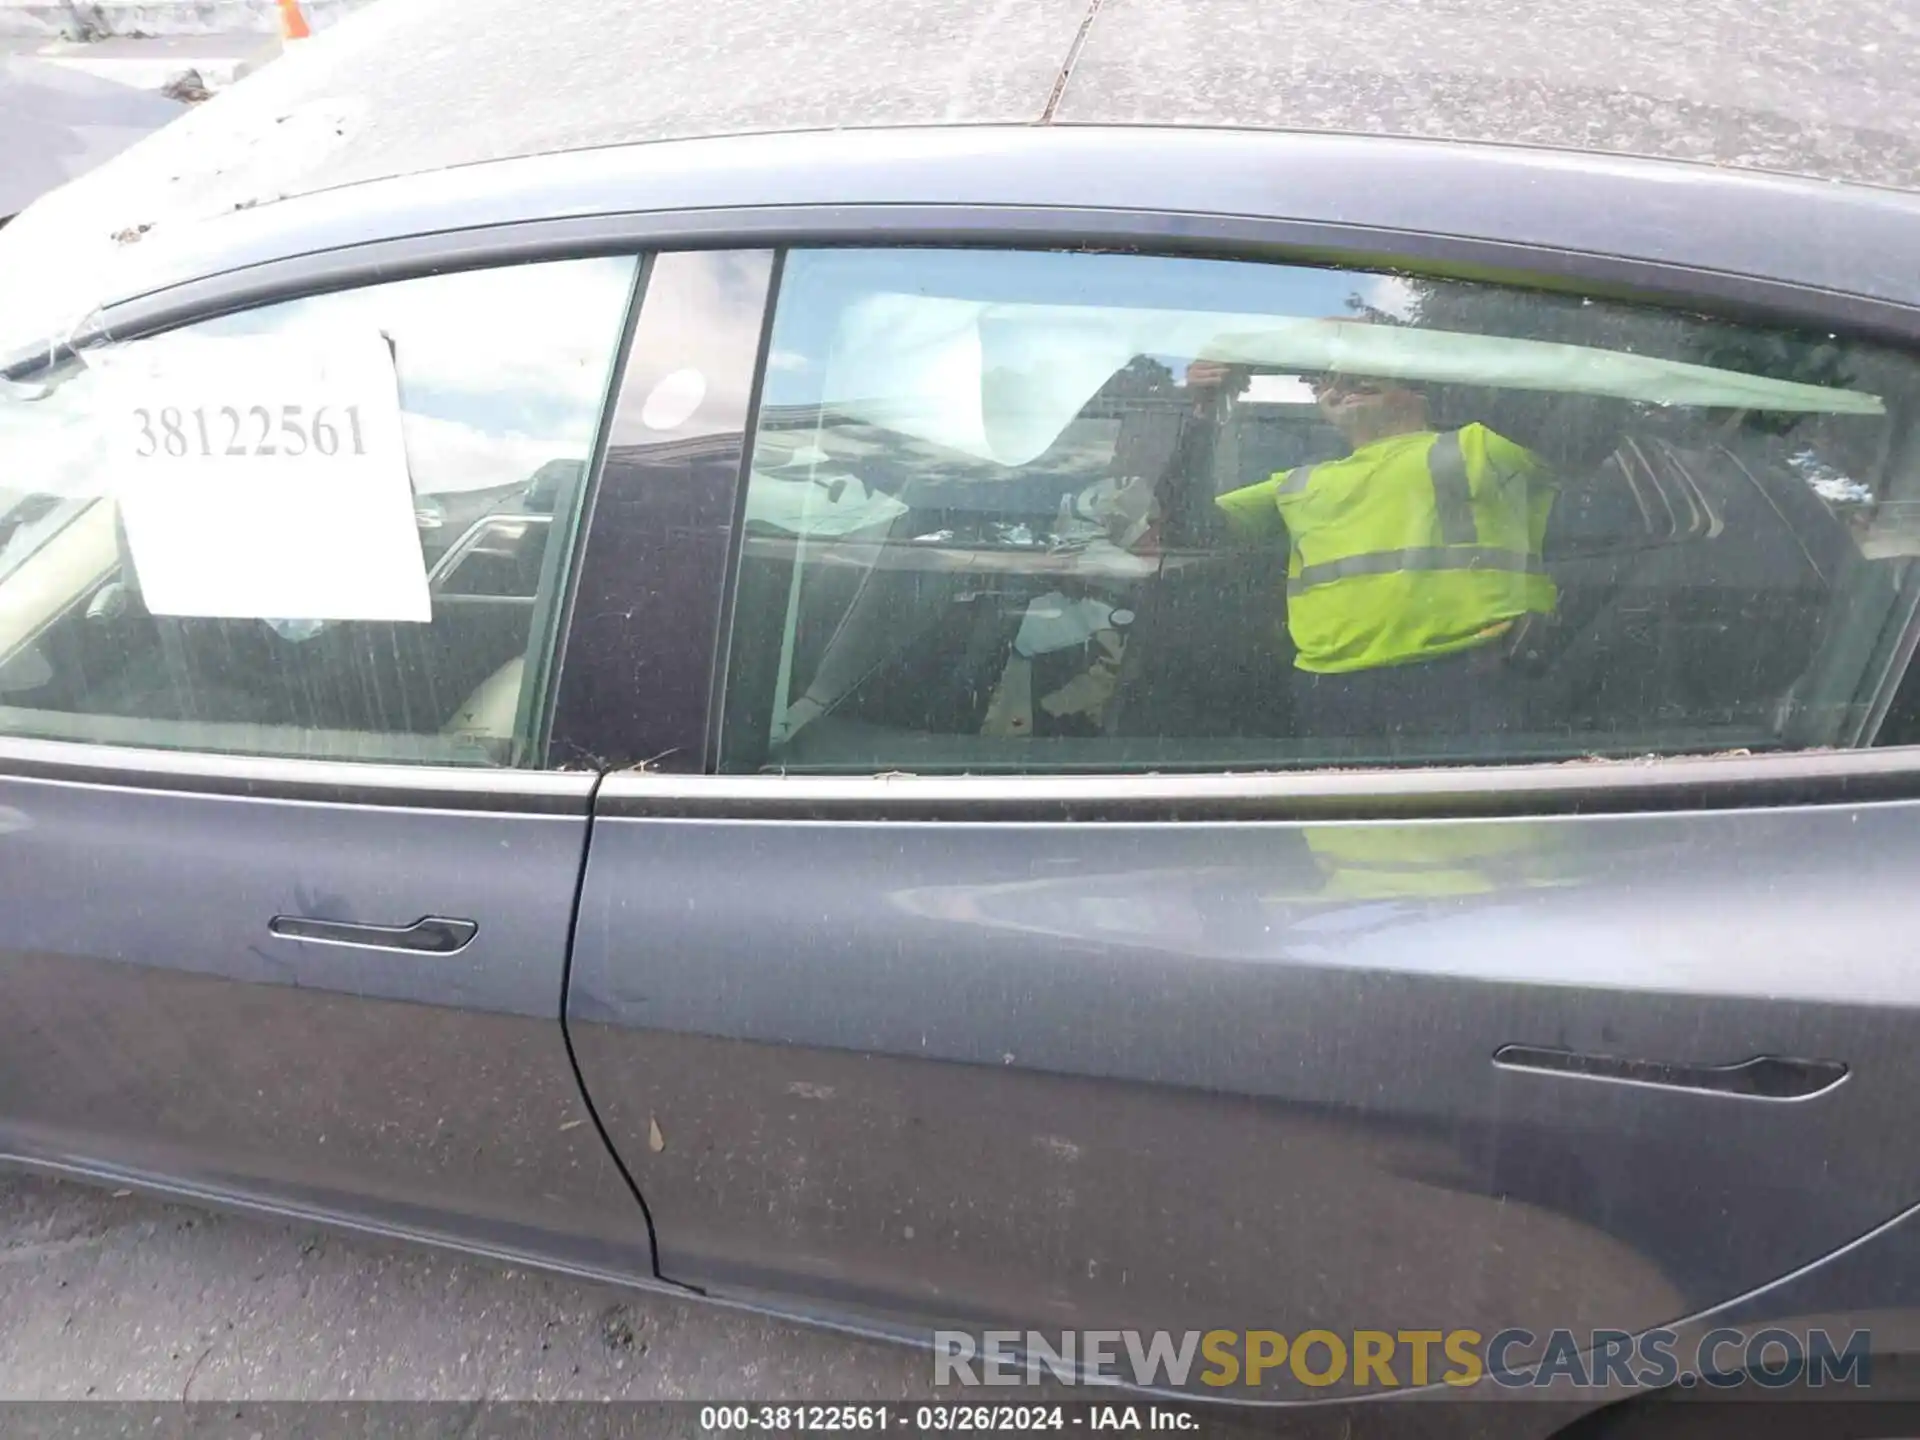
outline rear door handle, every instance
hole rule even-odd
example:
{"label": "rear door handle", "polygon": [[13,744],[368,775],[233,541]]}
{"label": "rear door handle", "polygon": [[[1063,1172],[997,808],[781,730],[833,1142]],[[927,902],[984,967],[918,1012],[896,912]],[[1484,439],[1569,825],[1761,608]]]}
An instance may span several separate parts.
{"label": "rear door handle", "polygon": [[1848,1066],[1840,1062],[1764,1055],[1731,1064],[1713,1065],[1637,1059],[1510,1043],[1496,1051],[1492,1060],[1500,1068],[1771,1101],[1794,1101],[1812,1098],[1839,1085],[1848,1075]]}
{"label": "rear door handle", "polygon": [[464,949],[477,934],[477,923],[467,919],[426,916],[407,926],[381,926],[294,916],[274,916],[269,924],[271,934],[283,938],[415,954],[452,955]]}

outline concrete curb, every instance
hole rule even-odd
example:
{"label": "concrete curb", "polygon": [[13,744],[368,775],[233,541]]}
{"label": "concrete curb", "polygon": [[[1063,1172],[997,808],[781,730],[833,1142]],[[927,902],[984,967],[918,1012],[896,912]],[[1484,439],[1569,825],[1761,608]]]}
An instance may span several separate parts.
{"label": "concrete curb", "polygon": [[[46,39],[96,40],[111,37],[156,37],[259,34],[276,36],[281,28],[276,0],[0,0],[0,36]],[[309,25],[318,30],[367,0],[301,0]]]}

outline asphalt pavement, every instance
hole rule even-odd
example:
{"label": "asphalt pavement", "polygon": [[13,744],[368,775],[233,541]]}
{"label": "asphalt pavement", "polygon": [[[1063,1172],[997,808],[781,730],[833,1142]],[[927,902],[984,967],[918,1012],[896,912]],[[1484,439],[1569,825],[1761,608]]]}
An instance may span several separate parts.
{"label": "asphalt pavement", "polygon": [[576,1281],[420,1247],[179,1206],[62,1181],[0,1176],[0,1401],[39,1400],[642,1400],[913,1399],[931,1392],[931,1358],[920,1351],[774,1321],[745,1312]]}
{"label": "asphalt pavement", "polygon": [[199,87],[216,93],[280,54],[281,42],[276,38],[254,34],[233,35],[118,37],[89,41],[0,36],[0,57],[28,60],[71,73],[83,74],[141,91],[158,92],[189,78]]}

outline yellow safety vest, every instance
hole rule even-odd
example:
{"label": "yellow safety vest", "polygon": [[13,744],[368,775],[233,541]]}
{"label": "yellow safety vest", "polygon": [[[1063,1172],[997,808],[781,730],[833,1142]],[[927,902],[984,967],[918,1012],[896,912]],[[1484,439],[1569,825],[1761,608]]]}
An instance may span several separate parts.
{"label": "yellow safety vest", "polygon": [[1557,592],[1542,567],[1540,550],[1554,489],[1538,457],[1481,424],[1448,433],[1416,432],[1380,439],[1339,460],[1299,468],[1219,497],[1216,503],[1238,529],[1263,532],[1283,525],[1289,536],[1288,621],[1300,669],[1320,673],[1341,673],[1416,661],[1473,648],[1490,640],[1521,614],[1553,612]]}

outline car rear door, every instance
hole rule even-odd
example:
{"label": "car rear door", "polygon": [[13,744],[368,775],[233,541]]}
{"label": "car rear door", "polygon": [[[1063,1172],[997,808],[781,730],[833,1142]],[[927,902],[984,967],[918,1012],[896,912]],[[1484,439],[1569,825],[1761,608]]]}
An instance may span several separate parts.
{"label": "car rear door", "polygon": [[482,236],[449,271],[417,247],[401,262],[379,247],[332,257],[332,284],[298,261],[253,268],[231,296],[214,280],[110,322],[160,333],[98,348],[8,388],[0,514],[0,1154],[12,1161],[651,1279],[645,1214],[588,1119],[557,1019],[594,775],[542,769],[552,663],[597,437],[641,267],[633,255],[489,266]]}
{"label": "car rear door", "polygon": [[[1523,263],[1496,285],[1369,270],[1128,255],[874,249],[786,255],[729,570],[706,561],[680,573],[731,612],[713,725],[647,736],[682,774],[614,773],[598,790],[567,1002],[568,1029],[589,1095],[652,1208],[662,1276],[737,1296],[795,1298],[888,1323],[1196,1330],[1643,1329],[1701,1311],[1816,1261],[1920,1199],[1920,1160],[1885,1141],[1915,1096],[1913,757],[1863,749],[1912,703],[1896,694],[1913,638],[1914,362],[1904,351],[1769,324],[1701,319],[1678,277],[1663,309],[1532,287]],[[1207,524],[1217,495],[1240,485],[1250,415],[1291,466],[1333,459],[1305,377],[1331,369],[1407,382],[1439,416],[1517,437],[1537,458],[1557,621],[1478,652],[1509,700],[1498,728],[1438,733],[1381,701],[1378,732],[1316,733],[1297,723],[1285,551],[1236,547]]]}

